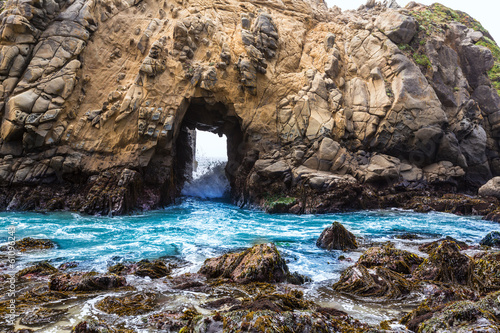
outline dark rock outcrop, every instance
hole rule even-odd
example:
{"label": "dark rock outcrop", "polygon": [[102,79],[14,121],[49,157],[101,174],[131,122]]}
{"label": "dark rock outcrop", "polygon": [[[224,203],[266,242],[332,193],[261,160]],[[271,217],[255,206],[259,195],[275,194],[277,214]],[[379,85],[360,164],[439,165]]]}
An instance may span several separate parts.
{"label": "dark rock outcrop", "polygon": [[108,272],[114,274],[120,275],[124,275],[131,274],[143,277],[149,277],[154,279],[164,277],[170,274],[172,267],[164,262],[160,260],[156,260],[152,261],[146,259],[135,263],[124,264],[120,263],[108,268]]}
{"label": "dark rock outcrop", "polygon": [[317,246],[328,250],[346,250],[357,249],[356,237],[350,232],[341,224],[338,222],[334,222],[331,226],[327,227],[321,234],[316,243]]}
{"label": "dark rock outcrop", "polygon": [[500,232],[498,231],[493,231],[488,234],[480,241],[480,245],[495,247],[500,247]]}

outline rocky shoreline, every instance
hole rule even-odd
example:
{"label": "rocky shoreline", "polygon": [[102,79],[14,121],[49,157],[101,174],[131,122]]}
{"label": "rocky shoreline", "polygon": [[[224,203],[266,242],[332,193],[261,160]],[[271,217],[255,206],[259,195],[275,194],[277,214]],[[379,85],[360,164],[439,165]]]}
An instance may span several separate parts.
{"label": "rocky shoreline", "polygon": [[[44,261],[17,272],[15,276],[20,291],[16,294],[16,312],[18,316],[15,327],[5,327],[1,332],[30,332],[42,328],[58,327],[59,331],[84,332],[134,332],[138,329],[157,330],[168,332],[235,332],[239,331],[302,332],[434,332],[442,330],[469,332],[488,328],[492,332],[500,330],[498,318],[500,279],[498,275],[500,252],[492,246],[500,246],[499,233],[492,233],[483,240],[483,245],[459,242],[449,237],[435,242],[422,244],[412,252],[395,248],[393,243],[365,244],[363,253],[357,262],[345,270],[337,283],[321,287],[331,293],[353,297],[358,302],[375,304],[382,309],[392,302],[414,304],[399,311],[397,315],[376,325],[354,319],[344,311],[317,304],[307,292],[308,278],[291,272],[273,244],[259,244],[242,252],[225,254],[220,257],[208,259],[197,273],[175,274],[184,263],[164,260],[130,262],[109,267],[107,273],[79,272],[76,263],[68,263],[56,268]],[[317,243],[332,249],[355,243],[355,237],[338,223],[325,230]],[[15,245],[16,250],[28,253],[42,249],[50,251],[49,240],[24,239]],[[73,319],[85,303],[94,308],[84,320],[77,322]],[[3,326],[10,302],[4,294],[0,302]],[[1,289],[7,290],[11,276],[3,274],[1,278]]]}

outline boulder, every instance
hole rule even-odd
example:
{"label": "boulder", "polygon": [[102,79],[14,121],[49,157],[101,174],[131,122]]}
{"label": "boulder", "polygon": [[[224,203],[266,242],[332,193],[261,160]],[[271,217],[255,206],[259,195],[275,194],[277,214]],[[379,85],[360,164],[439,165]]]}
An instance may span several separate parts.
{"label": "boulder", "polygon": [[396,249],[393,244],[390,243],[381,247],[373,247],[364,252],[362,256],[358,259],[358,264],[362,265],[367,268],[371,268],[375,266],[381,266],[401,274],[409,274],[417,268],[424,260],[424,259],[408,251]]}
{"label": "boulder", "polygon": [[228,278],[238,283],[261,282],[284,282],[289,276],[289,270],[284,259],[282,259],[280,254],[274,244],[259,244],[242,252],[236,253],[228,253],[216,258],[207,259],[199,271],[199,273],[204,275],[208,278]]}
{"label": "boulder", "polygon": [[356,249],[358,246],[356,241],[356,237],[350,232],[341,224],[338,222],[334,222],[331,226],[327,227],[321,234],[316,243],[318,247],[329,250],[347,250]]}
{"label": "boulder", "polygon": [[376,27],[381,31],[395,43],[398,44],[408,44],[412,40],[415,35],[417,31],[418,23],[413,17],[405,15],[393,10],[389,10],[384,13],[378,17],[375,23]]}
{"label": "boulder", "polygon": [[488,234],[480,241],[480,245],[495,247],[500,247],[500,232],[498,231],[493,231]]}
{"label": "boulder", "polygon": [[125,278],[112,274],[100,274],[93,272],[85,273],[66,274],[61,274],[52,276],[49,282],[49,289],[55,291],[95,291],[115,289],[127,285]]}
{"label": "boulder", "polygon": [[500,199],[500,177],[494,177],[481,187],[479,189],[478,194],[481,196],[490,196],[495,197]]}

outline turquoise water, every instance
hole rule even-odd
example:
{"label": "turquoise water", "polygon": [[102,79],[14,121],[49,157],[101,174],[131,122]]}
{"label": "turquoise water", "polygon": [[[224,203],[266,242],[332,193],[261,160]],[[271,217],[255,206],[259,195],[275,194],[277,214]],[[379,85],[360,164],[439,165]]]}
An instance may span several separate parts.
{"label": "turquoise water", "polygon": [[[398,247],[415,249],[416,244],[448,236],[461,240],[477,243],[490,231],[498,229],[495,223],[481,220],[477,217],[463,217],[440,213],[423,214],[399,210],[368,211],[325,215],[271,215],[255,210],[241,209],[223,201],[209,201],[193,198],[184,198],[176,205],[160,210],[119,217],[102,217],[84,216],[74,213],[20,213],[6,212],[0,213],[0,242],[6,242],[8,225],[16,225],[16,238],[30,237],[52,239],[57,245],[57,249],[33,253],[18,258],[18,269],[37,261],[48,260],[55,266],[68,261],[75,261],[80,264],[75,270],[93,270],[104,272],[109,266],[118,262],[167,257],[185,260],[187,264],[182,271],[196,272],[206,258],[217,256],[225,252],[242,249],[263,242],[275,242],[291,269],[311,277],[314,282],[339,279],[340,273],[353,262],[338,261],[339,251],[327,252],[316,247],[315,243],[322,230],[334,221],[339,221],[357,236],[362,237],[365,248],[372,242],[394,241]],[[424,239],[413,241],[397,240],[395,236],[408,232],[421,235]],[[359,257],[361,251],[346,254],[354,261]]]}

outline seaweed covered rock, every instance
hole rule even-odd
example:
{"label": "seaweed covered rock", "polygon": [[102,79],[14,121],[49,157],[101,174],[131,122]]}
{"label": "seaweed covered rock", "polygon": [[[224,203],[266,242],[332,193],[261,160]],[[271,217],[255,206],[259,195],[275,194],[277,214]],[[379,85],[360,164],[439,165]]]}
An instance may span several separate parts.
{"label": "seaweed covered rock", "polygon": [[369,269],[359,264],[350,267],[342,273],[339,281],[332,286],[334,290],[345,293],[366,297],[376,297],[397,298],[408,294],[414,289],[414,283],[406,279],[400,274],[393,271],[387,268],[381,267],[376,267]]}
{"label": "seaweed covered rock", "polygon": [[187,326],[187,332],[276,332],[287,332],[292,333],[315,332],[335,333],[338,332],[368,332],[370,327],[350,317],[331,314],[327,312],[311,311],[291,312],[293,311],[277,312],[264,310],[258,311],[253,311],[243,310],[218,313],[212,316],[200,316],[193,319]]}
{"label": "seaweed covered rock", "polygon": [[38,326],[44,324],[55,322],[59,320],[63,316],[67,313],[67,309],[59,309],[40,307],[42,308],[36,308],[31,310],[26,313],[21,317],[20,322],[23,325],[34,325]]}
{"label": "seaweed covered rock", "polygon": [[328,250],[345,250],[356,249],[358,246],[356,241],[356,237],[350,232],[341,224],[338,222],[334,222],[331,226],[327,227],[321,234],[316,243],[317,246]]}
{"label": "seaweed covered rock", "polygon": [[480,286],[483,291],[488,292],[500,290],[500,251],[495,253],[484,253],[480,255],[474,257],[475,261],[474,272],[480,282]]}
{"label": "seaweed covered rock", "polygon": [[454,241],[445,240],[435,249],[431,251],[428,258],[413,272],[413,278],[419,280],[426,280],[439,281],[449,283],[455,283],[472,287],[477,285],[477,281],[474,277],[474,261],[469,257],[460,252],[460,248]]}
{"label": "seaweed covered rock", "polygon": [[238,283],[261,282],[284,282],[290,275],[288,267],[274,244],[259,244],[242,252],[225,254],[216,258],[207,259],[199,271],[199,273],[211,278],[229,278]]}
{"label": "seaweed covered rock", "polygon": [[158,278],[164,277],[170,274],[172,267],[161,260],[157,260],[151,261],[146,259],[135,263],[126,264],[120,263],[113,266],[108,269],[109,273],[120,275],[124,275],[131,274],[143,277],[149,277],[153,279]]}
{"label": "seaweed covered rock", "polygon": [[381,266],[402,274],[409,274],[419,266],[424,260],[424,259],[408,251],[396,249],[392,243],[390,243],[380,247],[373,247],[364,252],[357,262],[367,268],[370,268],[376,266]]}
{"label": "seaweed covered rock", "polygon": [[316,306],[313,302],[303,299],[303,295],[302,291],[292,290],[285,294],[278,293],[266,294],[258,294],[255,298],[245,299],[240,303],[230,308],[230,311],[244,310],[253,311],[261,311],[266,310],[278,312],[300,310],[308,310]]}
{"label": "seaweed covered rock", "polygon": [[[27,237],[15,242],[14,247],[17,251],[23,252],[35,250],[42,250],[55,248],[55,244],[52,240],[48,239],[38,239]],[[8,246],[0,246],[0,251],[8,251]]]}
{"label": "seaweed covered rock", "polygon": [[42,262],[34,265],[21,270],[15,274],[17,278],[21,278],[28,279],[36,277],[49,276],[53,274],[55,274],[59,272],[60,271],[48,263],[46,262]]}
{"label": "seaweed covered rock", "polygon": [[439,282],[426,282],[421,282],[416,286],[416,290],[423,295],[426,299],[419,304],[418,308],[409,312],[401,319],[401,323],[405,325],[409,330],[417,332],[420,324],[431,318],[434,313],[441,311],[444,307],[453,302],[460,301],[475,301],[479,299],[479,293],[467,287]]}
{"label": "seaweed covered rock", "polygon": [[87,273],[61,274],[52,276],[49,285],[50,290],[59,291],[96,291],[113,289],[126,286],[126,282],[125,278],[112,274],[100,274],[93,272]]}
{"label": "seaweed covered rock", "polygon": [[492,313],[480,306],[480,304],[469,301],[461,301],[450,304],[442,310],[436,313],[428,320],[422,323],[418,327],[418,332],[424,333],[445,332],[467,333],[472,332],[500,332],[500,327]]}
{"label": "seaweed covered rock", "polygon": [[461,250],[465,250],[469,248],[469,247],[466,242],[459,241],[449,236],[445,236],[447,237],[431,242],[422,244],[419,248],[419,250],[426,253],[430,253],[440,246],[441,245],[443,241],[449,241],[453,242],[458,245],[459,249]]}
{"label": "seaweed covered rock", "polygon": [[156,303],[156,298],[154,294],[137,293],[133,294],[124,296],[108,296],[103,299],[96,304],[96,308],[107,313],[120,315],[121,316],[132,316],[141,315],[153,311]]}
{"label": "seaweed covered rock", "polygon": [[495,247],[500,247],[500,232],[498,231],[493,231],[488,234],[480,241],[480,245]]}
{"label": "seaweed covered rock", "polygon": [[116,332],[118,331],[111,327],[106,323],[102,321],[98,321],[94,319],[91,319],[83,321],[80,322],[72,328],[71,333],[118,333]]}

